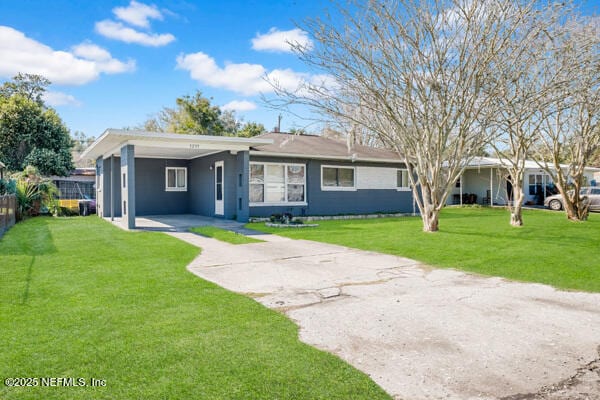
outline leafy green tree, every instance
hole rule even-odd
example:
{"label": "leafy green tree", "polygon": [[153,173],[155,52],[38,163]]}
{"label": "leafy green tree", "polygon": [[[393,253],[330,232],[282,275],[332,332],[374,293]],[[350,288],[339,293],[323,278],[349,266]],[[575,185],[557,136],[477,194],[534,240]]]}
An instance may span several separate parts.
{"label": "leafy green tree", "polygon": [[76,131],[71,134],[71,136],[73,143],[73,151],[80,153],[84,151],[88,147],[95,141],[95,137],[91,136],[86,136],[84,132],[80,131]]}
{"label": "leafy green tree", "polygon": [[303,135],[307,134],[306,130],[303,128],[296,128],[294,127],[289,130],[289,132],[290,134]]}
{"label": "leafy green tree", "polygon": [[240,130],[242,121],[238,118],[233,110],[222,111],[220,118],[220,121],[223,128],[223,134],[226,136],[236,136]]}
{"label": "leafy green tree", "polygon": [[32,75],[19,75],[11,82],[4,83],[0,91],[0,158],[6,165],[8,169],[14,171],[21,170],[28,165],[32,165],[38,168],[40,173],[47,175],[66,175],[74,168],[70,152],[73,144],[67,128],[54,110],[45,106],[41,99],[48,81],[41,77]]}
{"label": "leafy green tree", "polygon": [[193,96],[187,95],[180,97],[176,99],[176,108],[165,107],[155,115],[149,118],[140,128],[150,131],[205,135],[224,135],[224,129],[223,124],[220,119],[222,112],[218,106],[211,105],[211,98],[207,98],[202,95],[201,91],[197,91]]}
{"label": "leafy green tree", "polygon": [[16,95],[20,95],[41,105],[44,105],[42,98],[47,86],[49,86],[51,82],[43,76],[31,74],[24,74],[18,73],[13,79],[12,81],[5,82],[0,88],[0,96],[6,99]]}
{"label": "leafy green tree", "polygon": [[263,124],[261,124],[253,122],[246,122],[237,133],[237,136],[242,137],[251,137],[256,136],[262,134],[266,132],[266,130]]}
{"label": "leafy green tree", "polygon": [[193,96],[187,95],[177,98],[175,108],[165,107],[157,113],[151,116],[137,128],[152,132],[163,132],[204,135],[251,137],[265,132],[264,125],[252,122],[242,124],[242,120],[238,118],[233,110],[222,110],[217,106],[211,104],[212,98],[207,98],[202,95],[201,91],[197,91]]}

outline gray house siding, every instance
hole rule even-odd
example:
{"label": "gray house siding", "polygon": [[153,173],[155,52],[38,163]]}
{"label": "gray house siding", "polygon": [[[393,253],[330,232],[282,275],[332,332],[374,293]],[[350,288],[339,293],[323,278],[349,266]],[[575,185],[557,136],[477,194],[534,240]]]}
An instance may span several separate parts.
{"label": "gray house siding", "polygon": [[96,161],[96,211],[99,216],[103,217],[104,195],[103,185],[104,173],[104,161],[102,158],[98,158]]}
{"label": "gray house siding", "polygon": [[[112,157],[96,161],[100,166],[98,172],[102,175],[98,175],[101,182],[101,187],[96,196],[98,213],[102,217],[108,218],[112,216],[117,217],[121,217],[121,190],[120,183],[121,179],[120,174],[120,170],[121,166],[120,157]],[[114,197],[111,202],[111,193],[114,193]],[[111,186],[111,175],[112,177],[112,189]],[[112,206],[115,210],[110,210]],[[114,211],[114,215],[110,214]]]}
{"label": "gray house siding", "polygon": [[122,147],[120,152],[121,158],[120,180],[122,204],[121,208],[122,220],[123,225],[130,229],[135,227],[136,206],[135,185],[136,187],[135,162],[135,153],[133,145],[126,145]]}
{"label": "gray house siding", "polygon": [[[190,213],[189,203],[190,193],[192,189],[190,183],[190,179],[193,174],[189,161],[185,160],[171,159],[159,159],[135,158],[135,170],[136,209],[137,215],[182,214]],[[188,175],[187,187],[187,191],[166,191],[166,167],[186,167]]]}
{"label": "gray house siding", "polygon": [[[392,189],[359,189],[351,191],[321,191],[321,165],[367,167],[402,168],[403,163],[391,163],[353,162],[330,160],[321,160],[286,157],[264,157],[252,155],[245,151],[233,154],[228,151],[221,152],[191,160],[135,158],[134,176],[135,198],[135,215],[184,214],[189,213],[215,217],[215,162],[224,161],[224,218],[245,221],[250,217],[267,217],[272,214],[289,212],[295,215],[329,215],[402,212],[409,213],[413,211],[412,192]],[[306,205],[256,206],[249,206],[249,162],[297,163],[306,164]],[[97,197],[99,214],[104,217],[111,217],[111,191],[113,195],[114,217],[122,217],[122,165],[120,156],[97,161],[97,166],[102,185]],[[187,191],[165,191],[166,167],[187,167]],[[127,186],[132,184],[129,176]]]}
{"label": "gray house siding", "polygon": [[237,186],[238,178],[237,155],[233,155],[229,152],[221,152],[215,154],[195,159],[190,162],[190,175],[188,178],[188,186],[190,191],[189,204],[189,212],[207,216],[215,216],[215,178],[214,163],[218,161],[224,161],[224,213],[223,217],[227,219],[232,219],[237,216],[236,206],[237,202]]}
{"label": "gray house siding", "polygon": [[295,158],[285,158],[263,157],[255,155],[250,155],[250,162],[264,162],[299,163],[306,164],[306,199],[308,204],[304,206],[250,206],[250,217],[267,217],[276,213],[284,213],[288,212],[295,216],[312,215],[329,215],[381,213],[413,213],[413,200],[411,191],[400,191],[393,189],[360,189],[353,191],[321,191],[321,165],[339,166],[372,167],[403,168],[403,163],[387,163],[351,162],[332,160],[322,160]]}
{"label": "gray house siding", "polygon": [[238,152],[237,157],[237,171],[236,196],[237,196],[236,203],[237,220],[244,222],[248,220],[249,216],[249,152]]}
{"label": "gray house siding", "polygon": [[[239,152],[235,155],[227,151],[192,160],[166,159],[135,158],[135,216],[191,213],[215,217],[215,179],[214,162],[224,161],[224,218],[229,219],[247,220],[249,212],[248,203],[248,152]],[[114,217],[122,217],[122,165],[120,156],[97,161],[97,173],[103,184],[97,195],[97,205],[100,217],[111,217],[111,193],[115,194],[112,202],[114,209]],[[187,167],[187,191],[165,191],[166,167]],[[111,172],[113,174],[111,191]],[[111,162],[115,167],[111,169]]]}

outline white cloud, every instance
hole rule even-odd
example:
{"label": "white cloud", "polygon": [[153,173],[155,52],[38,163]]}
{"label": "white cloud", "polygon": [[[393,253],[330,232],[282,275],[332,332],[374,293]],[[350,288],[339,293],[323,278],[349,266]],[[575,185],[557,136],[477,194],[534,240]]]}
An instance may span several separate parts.
{"label": "white cloud", "polygon": [[[149,5],[132,0],[128,7],[117,7],[112,10],[117,19],[125,22],[125,24],[121,22],[108,19],[96,22],[95,27],[96,32],[108,38],[130,43],[134,43],[146,46],[158,47],[166,45],[175,40],[175,36],[169,33],[160,34],[149,32],[143,32],[126,25],[126,24],[148,30],[150,29],[150,19],[163,20],[163,13],[154,5]],[[168,10],[162,10],[169,14]]]}
{"label": "white cloud", "polygon": [[146,33],[138,31],[132,28],[124,26],[122,23],[109,20],[105,20],[95,23],[95,31],[108,38],[122,41],[128,43],[134,43],[148,46],[157,47],[166,45],[175,40],[175,36],[169,33],[163,34]]}
{"label": "white cloud", "polygon": [[149,19],[156,19],[160,20],[164,19],[162,14],[155,5],[148,5],[132,0],[128,7],[117,7],[113,9],[113,12],[117,18],[132,25],[144,28],[149,28],[150,24]]}
{"label": "white cloud", "polygon": [[85,42],[78,45],[72,47],[72,50],[75,55],[89,60],[100,61],[105,61],[110,59],[111,57],[110,53],[106,50],[94,44],[87,42]]}
{"label": "white cloud", "polygon": [[257,108],[256,104],[250,101],[244,100],[234,100],[222,106],[221,109],[224,110],[245,111],[249,111],[253,110]]}
{"label": "white cloud", "polygon": [[299,73],[289,69],[275,69],[269,72],[260,64],[236,63],[228,63],[222,68],[218,66],[213,58],[202,52],[188,54],[182,54],[177,57],[177,68],[189,71],[191,78],[208,86],[225,89],[248,96],[263,93],[269,93],[274,91],[273,87],[269,81],[286,90],[296,90],[306,83],[318,84],[326,78],[324,76]]}
{"label": "white cloud", "polygon": [[72,52],[55,50],[48,46],[26,36],[21,32],[7,26],[0,26],[0,76],[9,78],[20,72],[42,75],[52,82],[57,84],[78,85],[85,84],[98,78],[102,73],[111,74],[131,71],[135,69],[135,62],[131,60],[123,62],[113,58],[108,51],[90,43],[86,43],[73,47]]}
{"label": "white cloud", "polygon": [[54,91],[48,91],[43,94],[43,100],[49,105],[54,107],[67,105],[70,106],[79,106],[82,104],[73,96],[62,92]]}
{"label": "white cloud", "polygon": [[259,34],[254,38],[252,40],[252,49],[260,51],[285,52],[292,52],[291,44],[298,45],[307,49],[308,50],[312,48],[313,44],[312,40],[308,37],[308,33],[298,28],[286,31],[281,31],[274,27],[264,34]]}

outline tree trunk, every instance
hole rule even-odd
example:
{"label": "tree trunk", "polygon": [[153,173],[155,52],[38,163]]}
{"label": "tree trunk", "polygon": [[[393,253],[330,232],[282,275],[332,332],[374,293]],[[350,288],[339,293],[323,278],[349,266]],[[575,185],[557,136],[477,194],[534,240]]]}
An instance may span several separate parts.
{"label": "tree trunk", "polygon": [[573,177],[574,183],[571,194],[566,189],[566,185],[561,182],[561,183],[557,185],[562,196],[563,200],[563,204],[568,220],[580,222],[587,220],[589,212],[589,203],[579,195],[583,180],[581,175],[575,177]]}
{"label": "tree trunk", "polygon": [[514,207],[511,213],[511,218],[510,223],[512,226],[519,227],[523,225],[522,212],[522,208],[519,204],[519,206]]}
{"label": "tree trunk", "polygon": [[564,201],[564,206],[566,214],[568,219],[574,221],[579,221],[580,219],[577,211],[575,206],[571,201],[567,200]]}
{"label": "tree trunk", "polygon": [[582,201],[578,201],[564,200],[564,206],[568,220],[579,222],[587,220],[589,214],[589,210],[586,204]]}
{"label": "tree trunk", "polygon": [[422,216],[423,226],[423,232],[437,232],[439,229],[439,210],[432,209],[428,209]]}
{"label": "tree trunk", "polygon": [[515,227],[519,227],[523,225],[522,210],[523,198],[523,194],[521,182],[517,182],[519,183],[513,184],[513,195],[512,204],[510,208],[511,214],[510,224]]}

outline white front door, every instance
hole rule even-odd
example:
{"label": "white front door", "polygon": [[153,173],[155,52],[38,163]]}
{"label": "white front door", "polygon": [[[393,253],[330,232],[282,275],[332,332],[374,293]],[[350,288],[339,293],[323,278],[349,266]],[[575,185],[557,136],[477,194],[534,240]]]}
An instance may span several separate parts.
{"label": "white front door", "polygon": [[215,162],[215,215],[224,215],[224,161]]}

